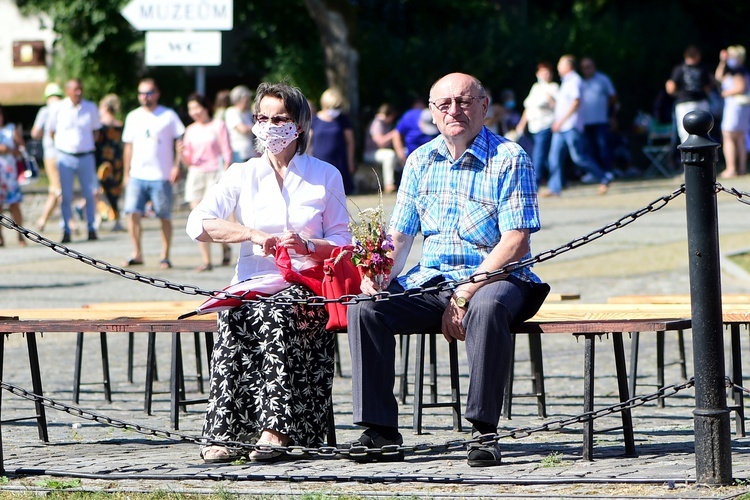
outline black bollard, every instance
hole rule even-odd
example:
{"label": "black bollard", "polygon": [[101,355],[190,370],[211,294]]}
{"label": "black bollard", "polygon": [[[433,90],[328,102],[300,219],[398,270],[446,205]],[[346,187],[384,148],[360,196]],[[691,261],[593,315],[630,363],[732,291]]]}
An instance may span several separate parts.
{"label": "black bollard", "polygon": [[685,172],[690,283],[693,337],[696,406],[694,412],[696,479],[699,484],[714,485],[726,485],[732,483],[730,416],[726,404],[725,374],[717,206],[715,186],[718,144],[711,140],[708,135],[713,126],[713,118],[710,113],[701,110],[688,113],[682,122],[690,135],[679,147]]}

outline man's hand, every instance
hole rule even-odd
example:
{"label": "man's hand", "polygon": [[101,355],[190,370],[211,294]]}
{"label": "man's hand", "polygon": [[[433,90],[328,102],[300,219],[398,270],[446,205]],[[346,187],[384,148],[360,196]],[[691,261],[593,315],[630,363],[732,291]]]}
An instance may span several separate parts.
{"label": "man's hand", "polygon": [[372,277],[365,276],[362,277],[361,284],[360,288],[363,293],[371,296],[387,289],[391,281],[391,275],[383,275],[382,280],[382,286],[379,290],[377,284]]}
{"label": "man's hand", "polygon": [[466,310],[457,306],[452,298],[451,299],[442,317],[442,333],[447,342],[451,343],[454,339],[462,341],[465,341],[466,333],[462,325],[462,321],[466,313]]}

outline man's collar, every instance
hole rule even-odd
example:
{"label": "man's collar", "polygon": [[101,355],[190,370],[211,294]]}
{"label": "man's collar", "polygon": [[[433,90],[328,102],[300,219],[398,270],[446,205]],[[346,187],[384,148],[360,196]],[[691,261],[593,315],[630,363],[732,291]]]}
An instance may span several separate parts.
{"label": "man's collar", "polygon": [[457,161],[466,154],[470,154],[476,158],[482,165],[486,165],[488,157],[489,145],[489,140],[488,135],[490,132],[484,125],[478,135],[474,138],[460,157],[454,160],[442,134],[440,144],[437,149],[437,153],[453,162]]}

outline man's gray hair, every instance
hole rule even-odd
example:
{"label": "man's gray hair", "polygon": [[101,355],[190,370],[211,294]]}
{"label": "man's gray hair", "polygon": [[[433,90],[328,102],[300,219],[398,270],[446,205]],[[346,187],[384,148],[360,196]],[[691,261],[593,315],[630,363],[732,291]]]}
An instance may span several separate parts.
{"label": "man's gray hair", "polygon": [[243,85],[238,85],[233,88],[230,93],[230,100],[233,105],[237,103],[244,98],[252,98],[252,91],[247,87]]}

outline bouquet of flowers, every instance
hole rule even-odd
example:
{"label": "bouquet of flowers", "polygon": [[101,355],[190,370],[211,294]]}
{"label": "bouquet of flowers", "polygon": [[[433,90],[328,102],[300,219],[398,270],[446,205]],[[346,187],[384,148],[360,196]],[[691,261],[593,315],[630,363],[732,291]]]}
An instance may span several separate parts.
{"label": "bouquet of flowers", "polygon": [[350,223],[350,227],[353,237],[353,246],[352,261],[362,275],[370,277],[377,285],[380,290],[393,265],[393,259],[387,254],[395,248],[390,237],[387,233],[383,221],[383,211],[382,203],[379,207],[367,209],[359,212],[359,221]]}

